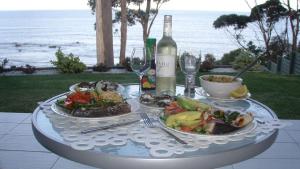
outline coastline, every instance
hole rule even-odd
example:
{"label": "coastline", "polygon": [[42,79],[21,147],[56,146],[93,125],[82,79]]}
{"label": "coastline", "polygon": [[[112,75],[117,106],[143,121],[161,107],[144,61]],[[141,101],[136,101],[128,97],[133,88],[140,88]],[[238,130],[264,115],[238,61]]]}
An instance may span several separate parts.
{"label": "coastline", "polygon": [[[0,76],[23,76],[40,75],[49,75],[62,74],[57,68],[53,67],[38,67],[40,68],[36,68],[34,72],[30,74],[26,73],[25,74],[22,70],[10,69],[4,69],[4,70],[1,74],[0,72]],[[114,67],[109,70],[106,72],[101,72],[93,71],[93,67],[87,67],[87,69],[83,72],[86,73],[96,73],[94,74],[101,73],[111,73],[115,74],[128,73],[132,73],[128,71],[123,67]]]}

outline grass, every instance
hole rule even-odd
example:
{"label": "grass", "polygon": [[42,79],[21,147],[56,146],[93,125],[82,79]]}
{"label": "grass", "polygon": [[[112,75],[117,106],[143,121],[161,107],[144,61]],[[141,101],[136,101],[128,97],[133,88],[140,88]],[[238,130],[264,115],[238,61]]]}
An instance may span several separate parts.
{"label": "grass", "polygon": [[[132,73],[122,74],[99,74],[86,73],[82,74],[68,74],[32,76],[0,76],[0,112],[32,112],[37,105],[37,102],[45,100],[51,97],[67,91],[70,85],[83,81],[109,80],[121,83],[131,83],[138,82],[136,75]],[[267,73],[260,73],[250,72],[243,76],[244,81],[247,85],[251,93],[253,98],[267,105],[276,112],[279,118],[290,119],[300,119],[300,76],[286,76]],[[177,79],[177,83],[182,84],[184,83],[184,77],[180,72]],[[196,79],[198,86],[199,84],[198,79]]]}

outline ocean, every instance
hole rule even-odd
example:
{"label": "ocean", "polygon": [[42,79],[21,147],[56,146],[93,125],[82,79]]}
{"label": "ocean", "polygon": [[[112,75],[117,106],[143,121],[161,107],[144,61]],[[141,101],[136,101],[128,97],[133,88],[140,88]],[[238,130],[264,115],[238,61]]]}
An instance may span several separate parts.
{"label": "ocean", "polygon": [[[20,66],[28,64],[38,67],[52,67],[50,60],[55,60],[55,53],[60,46],[64,53],[72,53],[80,58],[80,60],[89,66],[96,65],[96,34],[94,29],[95,17],[89,10],[68,10],[64,11],[0,11],[0,59],[7,58],[9,62],[8,66]],[[202,55],[209,53],[213,54],[219,60],[224,54],[239,47],[232,38],[221,29],[217,30],[213,28],[213,23],[215,19],[224,14],[228,14],[231,12],[215,12],[193,11],[160,11],[152,27],[150,36],[158,40],[162,37],[163,25],[163,15],[168,14],[173,15],[173,39],[175,40],[180,51],[189,50],[197,50],[201,51]],[[140,24],[128,27],[127,52],[127,56],[130,56],[130,47],[142,44],[142,29]],[[116,30],[121,26],[118,23],[113,26],[114,32],[113,36],[114,46],[115,64],[119,63],[120,32]]]}

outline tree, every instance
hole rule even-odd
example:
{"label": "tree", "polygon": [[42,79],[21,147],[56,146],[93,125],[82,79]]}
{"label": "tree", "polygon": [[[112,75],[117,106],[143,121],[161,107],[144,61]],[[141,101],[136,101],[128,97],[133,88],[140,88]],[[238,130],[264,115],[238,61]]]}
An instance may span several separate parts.
{"label": "tree", "polygon": [[250,17],[252,22],[255,22],[258,26],[262,35],[265,44],[265,52],[268,58],[269,59],[273,58],[272,57],[270,53],[270,43],[272,38],[272,34],[274,33],[276,23],[285,16],[286,10],[282,5],[280,1],[281,0],[269,0],[264,3],[259,5],[257,5],[251,9],[251,12]]}
{"label": "tree", "polygon": [[[143,35],[143,40],[146,44],[146,40],[150,34],[152,26],[158,14],[159,10],[163,3],[170,1],[168,0],[130,0],[130,4],[131,3],[137,8],[132,9],[128,8],[127,14],[128,24],[130,26],[137,24],[135,23],[140,23],[142,27]],[[120,16],[121,11],[117,11],[115,15],[115,17],[113,21],[115,23],[120,22],[121,18],[121,14]],[[154,6],[154,8],[150,7]]]}
{"label": "tree", "polygon": [[[244,44],[248,42],[243,39],[243,30],[250,24],[254,24],[259,28],[261,37],[264,43],[265,50],[263,54],[269,59],[271,58],[270,49],[270,41],[275,31],[275,24],[278,23],[281,18],[283,18],[287,10],[284,8],[279,0],[269,0],[264,3],[259,5],[254,6],[251,10],[250,16],[233,14],[227,15],[223,15],[216,19],[213,24],[216,29],[221,28],[225,28],[236,40],[241,47],[251,53],[248,47]],[[255,32],[254,32],[258,39],[260,41],[259,35]],[[233,27],[233,32],[229,28]],[[252,55],[256,55],[253,52]]]}
{"label": "tree", "polygon": [[88,0],[88,5],[90,5],[92,10],[92,14],[96,13],[96,22],[95,26],[96,32],[96,37],[97,57],[97,64],[103,64],[109,67],[113,66],[114,64],[113,42],[112,35],[112,5],[111,1],[105,0]]}
{"label": "tree", "polygon": [[123,65],[124,65],[125,61],[126,50],[127,34],[127,9],[126,0],[121,0],[120,6],[121,8],[121,40],[120,45],[121,43],[120,50],[120,64]]}
{"label": "tree", "polygon": [[[290,25],[292,38],[291,52],[290,54],[291,58],[290,67],[290,73],[294,73],[296,56],[298,41],[299,29],[300,15],[299,4],[299,0],[296,1],[296,7],[294,10],[291,6],[291,4],[290,0],[283,1],[283,3],[287,8],[287,12],[286,15]],[[290,33],[286,33],[287,39],[289,40],[288,36],[289,34]],[[288,29],[287,30],[288,32]]]}

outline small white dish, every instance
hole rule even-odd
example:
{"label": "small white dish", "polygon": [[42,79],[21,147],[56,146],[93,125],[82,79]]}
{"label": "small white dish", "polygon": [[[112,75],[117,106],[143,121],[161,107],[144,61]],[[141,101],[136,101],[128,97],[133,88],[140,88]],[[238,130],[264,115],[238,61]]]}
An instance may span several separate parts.
{"label": "small white dish", "polygon": [[206,92],[203,88],[197,88],[196,91],[196,93],[209,99],[216,100],[224,102],[232,102],[241,100],[245,100],[251,97],[251,93],[249,91],[245,97],[237,98],[230,97],[224,98],[213,97]]}

